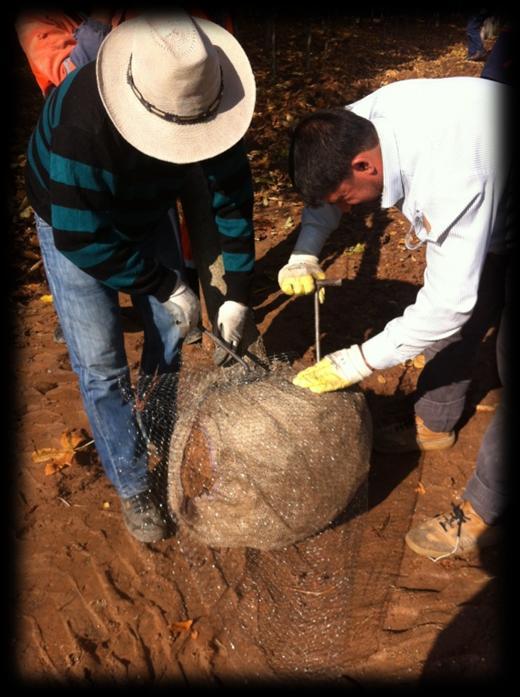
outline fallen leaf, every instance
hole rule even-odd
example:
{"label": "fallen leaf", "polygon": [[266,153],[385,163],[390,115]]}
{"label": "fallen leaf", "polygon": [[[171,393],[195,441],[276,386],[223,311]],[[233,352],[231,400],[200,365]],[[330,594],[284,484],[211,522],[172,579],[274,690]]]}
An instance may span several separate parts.
{"label": "fallen leaf", "polygon": [[421,481],[419,481],[416,488],[415,487],[415,492],[421,495],[424,495],[426,492],[426,490],[424,486]]}
{"label": "fallen leaf", "polygon": [[41,464],[45,463],[45,467],[44,471],[47,476],[53,475],[65,467],[74,464],[81,464],[81,451],[94,442],[84,429],[71,429],[61,433],[60,440],[61,449],[53,448],[45,448],[37,449],[31,454],[33,462]]}
{"label": "fallen leaf", "polygon": [[28,206],[22,210],[19,214],[19,218],[22,219],[30,219],[33,213],[33,210],[31,206]]}
{"label": "fallen leaf", "polygon": [[52,459],[57,458],[61,455],[62,452],[63,451],[55,448],[42,448],[34,451],[31,455],[33,462],[40,464]]}
{"label": "fallen leaf", "polygon": [[193,619],[189,619],[187,620],[181,621],[177,621],[172,623],[172,629],[175,631],[189,631],[193,623]]}
{"label": "fallen leaf", "polygon": [[53,298],[51,294],[45,294],[40,297],[40,301],[41,301],[45,303],[51,303],[53,302]]}
{"label": "fallen leaf", "polygon": [[46,476],[51,476],[63,469],[71,464],[70,462],[64,462],[52,461],[45,464],[44,472]]}
{"label": "fallen leaf", "polygon": [[70,429],[63,432],[60,437],[60,445],[65,450],[76,450],[84,447],[93,441],[91,437],[84,429]]}
{"label": "fallen leaf", "polygon": [[425,364],[425,356],[422,354],[417,355],[413,360],[413,366],[418,369],[420,369],[424,368]]}
{"label": "fallen leaf", "polygon": [[355,254],[360,254],[364,252],[366,245],[365,243],[357,243],[357,244],[347,248],[344,253],[348,255]]}

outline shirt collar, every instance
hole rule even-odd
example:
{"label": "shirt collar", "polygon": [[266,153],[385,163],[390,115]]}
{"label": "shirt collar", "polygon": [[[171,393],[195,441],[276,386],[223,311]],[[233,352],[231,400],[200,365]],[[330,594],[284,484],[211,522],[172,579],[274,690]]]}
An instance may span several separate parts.
{"label": "shirt collar", "polygon": [[389,208],[395,205],[404,196],[404,192],[401,174],[399,155],[393,129],[386,119],[379,117],[370,119],[376,129],[380,143],[383,165],[383,188],[381,202],[381,208]]}

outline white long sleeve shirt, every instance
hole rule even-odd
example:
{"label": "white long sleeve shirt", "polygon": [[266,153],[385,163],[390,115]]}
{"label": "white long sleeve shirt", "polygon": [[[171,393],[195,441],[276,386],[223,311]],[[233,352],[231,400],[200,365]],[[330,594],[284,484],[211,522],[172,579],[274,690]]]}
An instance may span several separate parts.
{"label": "white long sleeve shirt", "polygon": [[[426,266],[423,285],[414,304],[406,308],[403,315],[389,322],[382,331],[362,344],[363,354],[371,367],[380,369],[390,367],[418,354],[434,342],[452,335],[467,321],[475,304],[482,267],[488,251],[502,251],[504,227],[502,209],[510,158],[502,140],[505,129],[505,105],[509,88],[499,83],[479,78],[452,78],[407,80],[391,84],[346,107],[373,122],[378,134],[382,151],[383,175],[382,209],[398,205],[411,224],[406,244],[412,249],[412,237],[417,245],[426,244]],[[325,204],[318,208],[304,208],[302,215],[302,228],[293,252],[319,255],[328,236],[338,226],[342,213],[335,205]]]}

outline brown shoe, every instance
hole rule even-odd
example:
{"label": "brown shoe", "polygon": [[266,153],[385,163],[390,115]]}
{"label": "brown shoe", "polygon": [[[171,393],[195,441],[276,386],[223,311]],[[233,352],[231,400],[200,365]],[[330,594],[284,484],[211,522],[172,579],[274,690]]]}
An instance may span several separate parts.
{"label": "brown shoe", "polygon": [[384,453],[400,453],[418,451],[443,450],[451,447],[456,441],[455,431],[443,432],[433,431],[426,427],[421,417],[415,415],[415,419],[403,420],[375,430],[374,435],[373,449],[377,452]]}
{"label": "brown shoe", "polygon": [[464,501],[459,505],[452,504],[452,512],[436,515],[411,529],[404,538],[409,548],[421,556],[426,556],[435,561],[448,556],[455,555],[463,556],[471,554],[480,549],[497,543],[500,536],[500,527],[486,524],[482,518],[476,513],[469,501]]}

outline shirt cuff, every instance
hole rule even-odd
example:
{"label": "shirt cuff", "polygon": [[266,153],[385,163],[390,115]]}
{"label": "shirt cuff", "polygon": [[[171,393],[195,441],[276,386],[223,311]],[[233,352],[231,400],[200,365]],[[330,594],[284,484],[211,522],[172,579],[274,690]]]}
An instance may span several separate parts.
{"label": "shirt cuff", "polygon": [[397,351],[395,345],[388,340],[384,332],[379,333],[362,344],[361,349],[366,362],[374,369],[383,369],[392,367],[402,362],[402,360]]}

